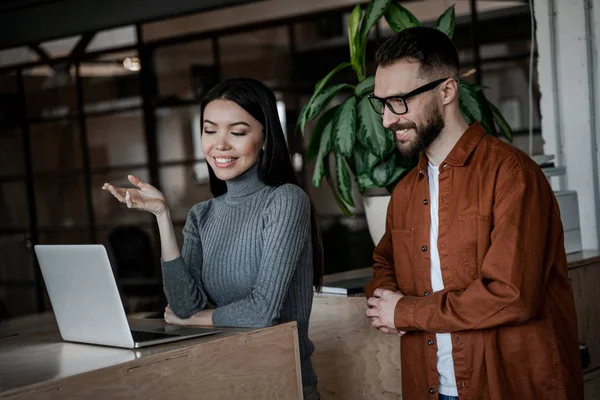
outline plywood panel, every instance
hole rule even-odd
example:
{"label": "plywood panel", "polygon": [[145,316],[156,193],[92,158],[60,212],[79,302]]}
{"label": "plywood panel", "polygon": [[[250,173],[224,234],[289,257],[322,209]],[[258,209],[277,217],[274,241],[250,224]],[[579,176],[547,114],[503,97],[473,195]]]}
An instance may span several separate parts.
{"label": "plywood panel", "polygon": [[[0,397],[15,399],[158,399],[191,399],[198,398],[223,399],[301,399],[301,387],[298,370],[297,329],[294,322],[274,327],[237,334],[228,337],[196,339],[180,342],[179,346],[165,344],[167,351],[160,351],[165,346],[157,346],[139,351],[100,348],[96,346],[84,346],[95,349],[95,356],[55,341],[44,350],[54,349],[45,359],[41,347],[45,341],[39,336],[44,334],[34,334],[31,339],[39,343],[36,351],[35,344],[28,344],[29,353],[22,357],[21,362],[30,368],[32,373],[54,369],[57,375],[67,377],[51,380],[22,389],[1,393]],[[83,369],[81,364],[91,366],[91,371],[73,376],[74,371]],[[106,365],[97,370],[100,357]],[[70,360],[71,365],[65,364],[64,360]],[[14,365],[17,361],[13,360],[9,362]],[[42,365],[36,369],[36,363]]]}
{"label": "plywood panel", "polygon": [[318,385],[322,400],[341,399],[345,400],[376,399],[388,400],[401,399],[400,350],[400,337],[382,334],[372,327],[365,313],[367,307],[365,298],[352,298],[332,296],[316,296],[313,304],[309,335],[316,348],[311,360],[318,376]]}

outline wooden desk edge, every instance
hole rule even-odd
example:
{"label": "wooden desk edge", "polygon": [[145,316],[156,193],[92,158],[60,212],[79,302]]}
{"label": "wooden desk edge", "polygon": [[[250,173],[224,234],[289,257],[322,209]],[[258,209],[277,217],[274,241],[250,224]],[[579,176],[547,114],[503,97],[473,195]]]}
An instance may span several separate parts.
{"label": "wooden desk edge", "polygon": [[[12,388],[0,393],[0,398],[8,398],[30,392],[33,394],[39,389],[45,389],[47,385],[54,381],[59,381],[88,373],[101,371],[116,367],[130,369],[141,367],[164,360],[181,357],[205,344],[214,344],[221,341],[240,339],[244,337],[256,337],[273,333],[273,331],[291,331],[295,355],[296,373],[297,382],[299,389],[299,393],[302,394],[302,386],[297,323],[293,321],[263,328],[227,328],[217,327],[215,328],[228,330],[243,329],[243,331],[236,332],[230,335],[226,332],[204,337],[187,339],[180,341],[138,349],[123,349],[121,350],[140,351],[156,349],[165,346],[174,346],[169,349],[121,363],[74,374],[68,377],[63,377],[55,379],[50,379],[24,386]],[[23,334],[21,337],[28,336],[39,335],[40,331]]]}

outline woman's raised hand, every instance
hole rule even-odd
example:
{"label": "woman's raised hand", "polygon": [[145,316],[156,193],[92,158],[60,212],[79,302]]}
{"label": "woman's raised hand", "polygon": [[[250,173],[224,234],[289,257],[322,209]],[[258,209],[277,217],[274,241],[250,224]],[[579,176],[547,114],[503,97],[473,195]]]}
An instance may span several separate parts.
{"label": "woman's raised hand", "polygon": [[160,191],[151,185],[142,181],[138,178],[132,175],[128,175],[128,178],[131,183],[137,187],[137,189],[116,187],[106,182],[101,189],[109,191],[119,202],[126,204],[128,208],[136,209],[152,213],[156,216],[159,216],[164,213],[168,209],[163,195]]}

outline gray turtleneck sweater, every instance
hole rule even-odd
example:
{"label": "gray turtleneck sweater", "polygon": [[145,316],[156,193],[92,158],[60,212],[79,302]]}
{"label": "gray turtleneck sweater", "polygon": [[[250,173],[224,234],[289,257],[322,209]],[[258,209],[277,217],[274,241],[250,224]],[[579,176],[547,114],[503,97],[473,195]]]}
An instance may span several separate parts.
{"label": "gray turtleneck sweater", "polygon": [[217,198],[196,204],[189,212],[184,229],[184,243],[180,258],[162,263],[164,290],[173,312],[180,318],[187,318],[206,307],[208,299],[217,306],[212,318],[215,326],[232,327],[266,327],[282,322],[297,320],[303,381],[303,385],[314,385],[317,379],[310,360],[314,347],[308,337],[308,327],[313,297],[313,263],[311,233],[311,210],[309,197],[299,186],[286,184],[277,187],[267,186],[259,180],[256,165],[243,174],[227,182],[227,193]]}

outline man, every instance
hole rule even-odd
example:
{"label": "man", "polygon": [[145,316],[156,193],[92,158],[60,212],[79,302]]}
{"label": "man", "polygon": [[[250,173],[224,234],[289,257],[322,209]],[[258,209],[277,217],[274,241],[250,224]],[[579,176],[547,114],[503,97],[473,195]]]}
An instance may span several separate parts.
{"label": "man", "polygon": [[374,110],[382,116],[384,125],[395,137],[399,150],[409,156],[421,155],[419,163],[395,188],[388,209],[385,234],[374,252],[374,279],[365,287],[369,308],[366,312],[374,327],[385,333],[402,336],[401,355],[403,398],[408,399],[479,399],[518,400],[583,399],[583,387],[573,294],[569,283],[559,208],[548,181],[538,166],[525,153],[487,134],[479,123],[468,125],[459,111],[458,56],[452,41],[436,29],[421,27],[404,30],[388,40],[378,51],[374,93],[369,97]]}

